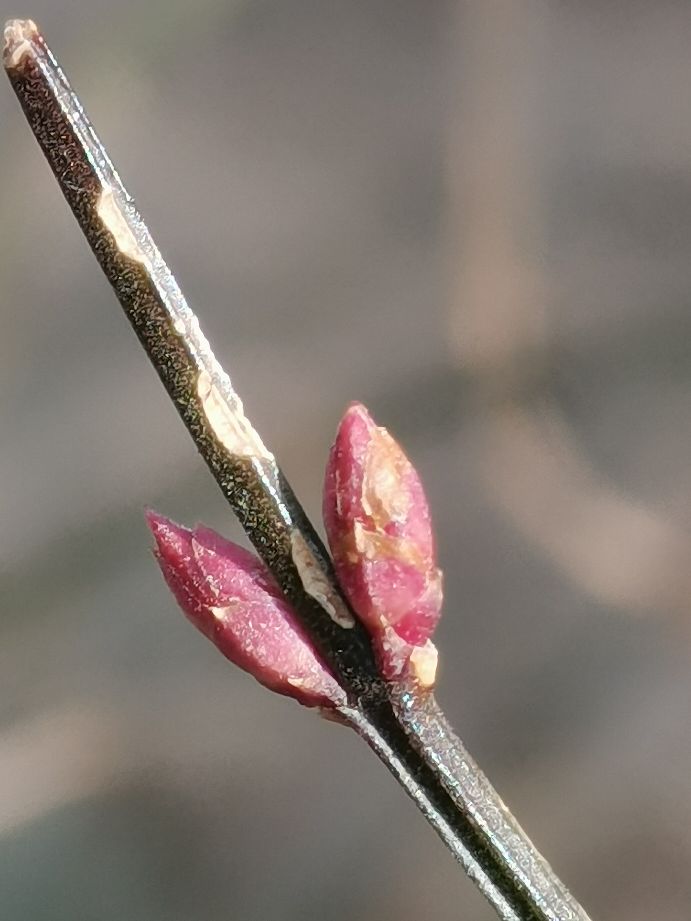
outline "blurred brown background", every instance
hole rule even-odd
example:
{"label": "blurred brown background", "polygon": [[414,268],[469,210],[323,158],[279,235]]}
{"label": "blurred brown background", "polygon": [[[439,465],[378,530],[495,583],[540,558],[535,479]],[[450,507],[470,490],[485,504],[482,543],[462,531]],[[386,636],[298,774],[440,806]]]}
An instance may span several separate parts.
{"label": "blurred brown background", "polygon": [[[312,514],[318,518],[323,464],[341,410],[359,398],[402,440],[427,482],[446,576],[440,697],[471,749],[536,841],[596,919],[687,921],[691,916],[691,259],[691,5],[686,2],[437,2],[433,0],[108,0],[32,0],[3,14],[31,16],[41,24],[262,433]],[[152,561],[141,509],[149,504],[188,523],[201,519],[240,540],[239,531],[142,353],[65,205],[7,84],[0,95],[2,333],[0,337],[0,916],[13,921],[274,921],[489,920],[494,917],[374,757],[351,734],[256,686],[191,629],[173,604]]]}

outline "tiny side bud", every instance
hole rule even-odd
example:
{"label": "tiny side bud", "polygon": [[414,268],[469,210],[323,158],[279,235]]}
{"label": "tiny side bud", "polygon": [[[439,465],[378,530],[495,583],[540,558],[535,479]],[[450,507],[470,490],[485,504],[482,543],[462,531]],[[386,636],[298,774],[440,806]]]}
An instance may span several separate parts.
{"label": "tiny side bud", "polygon": [[326,469],[323,506],[324,520],[337,574],[352,606],[373,637],[383,672],[387,678],[397,678],[406,670],[424,686],[433,684],[437,653],[430,639],[440,615],[442,596],[441,574],[436,564],[435,547],[427,501],[418,474],[400,447],[387,430],[376,425],[363,405],[355,403],[348,408],[339,426]]}
{"label": "tiny side bud", "polygon": [[345,693],[305,640],[294,612],[266,567],[257,557],[206,527],[197,525],[192,531],[150,510],[146,519],[156,542],[155,555],[166,581],[189,620],[216,645],[225,656],[248,672],[269,689],[294,698],[304,705],[331,708],[346,704]]}

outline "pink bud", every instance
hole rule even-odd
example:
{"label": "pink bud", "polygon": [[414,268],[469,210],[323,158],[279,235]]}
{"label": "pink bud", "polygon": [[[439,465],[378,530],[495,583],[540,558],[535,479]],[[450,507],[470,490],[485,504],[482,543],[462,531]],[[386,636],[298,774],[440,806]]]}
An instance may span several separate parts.
{"label": "pink bud", "polygon": [[429,639],[439,619],[442,597],[441,574],[436,565],[434,541],[426,498],[418,475],[398,444],[384,428],[377,427],[364,406],[355,403],[348,408],[339,426],[326,471],[323,511],[326,529],[338,577],[355,611],[370,631],[379,651],[382,668],[387,677],[398,677],[409,662],[422,684],[433,684],[436,652]]}
{"label": "pink bud", "polygon": [[147,520],[156,541],[155,554],[165,579],[187,617],[215,644],[224,655],[270,689],[292,697],[307,706],[335,707],[346,703],[345,693],[322,664],[304,638],[296,616],[265,566],[256,556],[202,525],[189,530],[149,510]]}

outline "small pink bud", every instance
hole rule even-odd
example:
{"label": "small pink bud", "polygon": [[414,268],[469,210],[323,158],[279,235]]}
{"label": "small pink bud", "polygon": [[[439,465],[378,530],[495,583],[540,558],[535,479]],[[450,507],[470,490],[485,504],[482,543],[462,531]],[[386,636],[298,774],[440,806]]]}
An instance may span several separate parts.
{"label": "small pink bud", "polygon": [[376,425],[363,405],[355,403],[348,408],[339,426],[326,469],[323,508],[325,525],[338,577],[355,611],[373,636],[385,675],[390,678],[400,676],[407,664],[423,684],[433,684],[436,652],[429,639],[439,619],[442,597],[441,573],[436,565],[434,541],[427,502],[418,474],[398,444],[386,430]]}
{"label": "small pink bud", "polygon": [[226,657],[247,671],[267,688],[292,697],[307,706],[333,707],[346,703],[345,693],[317,657],[305,639],[294,613],[267,569],[257,557],[204,526],[189,530],[149,510],[147,520],[156,541],[155,555],[166,581],[189,620],[216,645]]}

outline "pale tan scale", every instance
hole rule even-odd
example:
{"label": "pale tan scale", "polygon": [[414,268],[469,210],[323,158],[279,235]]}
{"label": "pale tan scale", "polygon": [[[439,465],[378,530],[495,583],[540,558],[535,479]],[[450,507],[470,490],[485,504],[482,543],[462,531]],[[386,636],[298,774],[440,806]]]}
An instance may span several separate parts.
{"label": "pale tan scale", "polygon": [[305,591],[316,600],[336,623],[345,628],[352,628],[356,622],[339,595],[337,594],[322,567],[301,532],[295,528],[290,533],[291,545],[291,554]]}
{"label": "pale tan scale", "polygon": [[97,205],[97,213],[106,228],[113,237],[118,250],[124,255],[142,264],[147,264],[148,260],[145,253],[140,246],[133,232],[130,224],[114,192],[110,187],[106,186],[101,192]]}
{"label": "pale tan scale", "polygon": [[362,500],[363,510],[372,520],[377,530],[383,530],[392,522],[404,522],[410,510],[411,497],[408,491],[401,488],[401,484],[411,471],[411,465],[399,446],[385,428],[375,427],[366,454],[362,488]]}
{"label": "pale tan scale", "polygon": [[258,434],[244,414],[242,403],[236,396],[232,408],[227,399],[223,396],[207,371],[201,371],[197,380],[197,392],[206,418],[215,435],[228,452],[237,456],[253,458],[275,463],[273,455],[267,450]]}

